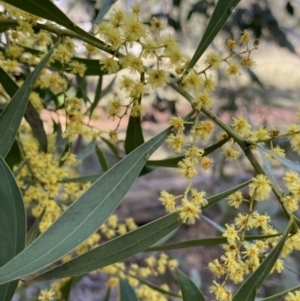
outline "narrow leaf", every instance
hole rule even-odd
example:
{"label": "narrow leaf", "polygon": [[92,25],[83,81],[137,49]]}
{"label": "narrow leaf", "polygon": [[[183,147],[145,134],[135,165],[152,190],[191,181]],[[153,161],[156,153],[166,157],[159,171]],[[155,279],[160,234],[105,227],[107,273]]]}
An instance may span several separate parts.
{"label": "narrow leaf", "polygon": [[281,157],[266,149],[260,145],[258,145],[260,149],[267,153],[278,160],[279,161],[284,165],[290,169],[294,170],[298,172],[300,172],[300,164],[297,162],[295,162],[283,157]]}
{"label": "narrow leaf", "polygon": [[0,32],[4,32],[16,26],[16,21],[11,19],[3,19],[1,20],[0,21]]}
{"label": "narrow leaf", "polygon": [[[166,159],[160,160],[151,160],[147,161],[147,165],[151,166],[168,167],[172,167],[177,168],[180,161],[186,157],[183,156],[177,156],[179,157],[174,157]],[[203,156],[206,156],[213,152],[215,150],[219,148],[224,144],[231,138],[229,137],[225,138],[211,146],[204,149],[204,153]]]}
{"label": "narrow leaf", "polygon": [[83,278],[82,276],[78,276],[76,277],[72,277],[67,280],[64,285],[60,288],[61,298],[58,300],[63,300],[67,301],[69,300],[69,296],[72,288]]}
{"label": "narrow leaf", "polygon": [[82,160],[86,158],[95,151],[96,144],[96,140],[92,140],[89,144],[87,144],[81,152],[76,156],[77,160]]}
{"label": "narrow leaf", "polygon": [[[16,140],[15,139],[6,157],[5,158],[6,163],[7,163],[11,170],[12,170],[15,165],[19,165],[20,162],[21,162],[22,158],[21,152],[18,144]],[[19,168],[21,166],[17,167]],[[15,176],[17,175],[16,173]]]}
{"label": "narrow leaf", "polygon": [[[92,59],[88,59],[76,57],[74,57],[73,56],[72,61],[76,61],[80,63],[85,65],[86,69],[84,74],[82,75],[87,76],[102,76],[107,74],[107,70],[106,69],[102,70],[100,67],[99,62],[99,60]],[[50,68],[59,71],[63,69],[63,65],[58,61],[56,61],[50,65]],[[65,72],[70,73],[72,70],[72,68],[67,66]]]}
{"label": "narrow leaf", "polygon": [[101,149],[97,146],[96,147],[96,153],[100,164],[102,168],[103,172],[106,172],[109,168],[108,164],[104,155]]}
{"label": "narrow leaf", "polygon": [[[0,269],[0,283],[5,283],[18,278],[25,276],[41,269],[49,265],[71,251],[99,228],[116,208],[120,203],[127,192],[132,185],[142,169],[147,159],[163,142],[166,138],[170,129],[168,128],[138,148],[118,163],[101,177],[76,201],[36,240],[26,249],[6,265]],[[92,263],[92,269],[96,266]],[[144,248],[148,247],[147,244]]]}
{"label": "narrow leaf", "polygon": [[109,301],[111,292],[111,289],[109,288],[107,288],[106,294],[103,301]]}
{"label": "narrow leaf", "polygon": [[282,237],[276,246],[269,254],[251,276],[244,282],[235,295],[232,301],[241,301],[239,300],[248,301],[254,301],[256,297],[257,292],[260,287],[269,274],[276,261],[280,255],[282,249],[289,233],[293,220],[294,219],[290,218],[288,225]]}
{"label": "narrow leaf", "polygon": [[26,236],[26,247],[30,245],[34,240],[36,240],[39,235],[40,235],[39,226],[40,223],[43,218],[45,211],[44,209],[43,211],[38,218],[37,217],[34,223],[31,227]]}
{"label": "narrow leaf", "polygon": [[[0,266],[2,266],[23,250],[25,245],[26,225],[26,217],[24,205],[21,193],[18,187],[11,171],[1,156],[0,159],[0,179],[1,177],[0,186],[0,221],[1,219],[0,236],[1,245],[0,252]],[[18,284],[17,280],[6,284],[0,285],[0,301],[10,301]]]}
{"label": "narrow leaf", "polygon": [[[32,102],[28,102],[24,117],[30,126],[32,130],[34,135],[37,139],[38,140],[42,150],[47,153],[47,138],[43,125],[43,123],[38,113],[31,103]],[[19,88],[18,86],[5,71],[1,68],[0,69],[0,81],[5,90],[9,95],[12,98]]]}
{"label": "narrow leaf", "polygon": [[125,144],[125,148],[126,154],[128,154],[138,147],[144,143],[143,131],[142,130],[140,117],[136,117],[130,116],[129,121],[126,132]]}
{"label": "narrow leaf", "polygon": [[31,128],[34,136],[38,141],[41,147],[41,150],[46,153],[48,148],[47,143],[48,145],[46,133],[44,129],[43,123],[41,119],[39,114],[31,103],[29,101],[24,116],[26,121],[27,121]]}
{"label": "narrow leaf", "polygon": [[104,0],[104,1],[99,12],[98,13],[98,14],[95,19],[93,23],[96,24],[100,23],[109,10],[117,0]]}
{"label": "narrow leaf", "polygon": [[235,7],[241,0],[219,0],[217,3],[205,32],[192,58],[187,68],[187,71],[194,67],[195,65],[208,47],[215,37],[219,32],[231,14]]}
{"label": "narrow leaf", "polygon": [[134,290],[133,289],[126,281],[121,278],[119,278],[120,292],[120,301],[138,301],[137,297]]}
{"label": "narrow leaf", "polygon": [[108,147],[117,158],[121,158],[121,156],[120,156],[118,148],[115,146],[117,145],[115,145],[105,138],[101,137],[100,136],[101,140],[103,140]]}
{"label": "narrow leaf", "polygon": [[174,213],[156,220],[126,234],[113,239],[66,263],[62,264],[35,278],[36,281],[41,281],[61,278],[83,274],[123,260],[135,254],[144,250],[169,233],[180,225],[177,220],[178,218],[178,213]]}
{"label": "narrow leaf", "polygon": [[55,4],[48,0],[43,1],[35,0],[5,0],[5,2],[27,12],[43,18],[54,22],[65,27],[66,28],[83,36],[90,39],[90,40],[98,43],[102,42],[96,38],[85,31],[79,27],[68,18]]}
{"label": "narrow leaf", "polygon": [[180,285],[181,291],[182,293],[183,301],[205,301],[205,300],[202,294],[195,284],[194,283],[194,282],[178,269],[176,267],[176,272],[178,280]]}
{"label": "narrow leaf", "polygon": [[208,204],[203,207],[203,209],[209,208],[210,207],[220,201],[224,199],[235,192],[249,184],[252,180],[251,179],[247,181],[221,193],[208,198],[207,197]]}
{"label": "narrow leaf", "polygon": [[99,76],[99,77],[96,88],[94,99],[92,104],[91,104],[89,117],[91,118],[92,114],[93,114],[94,110],[97,106],[101,98],[102,86],[103,80],[103,76]]}
{"label": "narrow leaf", "polygon": [[25,112],[28,103],[28,99],[30,92],[31,88],[38,77],[44,66],[47,62],[53,51],[53,47],[27,78],[23,84],[14,95],[9,103],[4,110],[0,116],[0,155],[6,158],[6,156],[13,143],[18,129]]}
{"label": "narrow leaf", "polygon": [[286,290],[274,295],[270,296],[266,298],[261,299],[258,301],[273,301],[277,300],[282,297],[286,295],[290,292],[292,292],[296,290],[299,290],[300,289],[300,285],[296,286]]}
{"label": "narrow leaf", "polygon": [[[214,245],[223,244],[227,243],[227,239],[224,237],[212,237],[214,238],[209,238],[193,240],[190,240],[178,243],[171,244],[151,247],[144,250],[144,252],[163,251],[188,248],[194,247],[205,246],[209,246]],[[282,234],[276,234],[274,235],[263,235],[265,236],[259,235],[247,236],[246,235],[244,239],[247,241],[266,239],[271,237],[275,237],[280,235]]]}

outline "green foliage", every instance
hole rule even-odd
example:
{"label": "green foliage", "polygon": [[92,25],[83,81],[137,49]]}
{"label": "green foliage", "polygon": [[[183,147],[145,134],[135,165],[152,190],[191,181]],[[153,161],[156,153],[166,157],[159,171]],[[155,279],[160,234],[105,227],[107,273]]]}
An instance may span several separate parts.
{"label": "green foliage", "polygon": [[[249,120],[239,116],[227,123],[211,109],[215,80],[211,73],[223,63],[227,77],[237,77],[241,73],[240,67],[246,67],[248,76],[263,89],[263,83],[250,68],[254,65],[252,54],[258,47],[258,41],[251,42],[250,32],[244,30],[237,43],[234,39],[227,40],[228,56],[221,58],[217,52],[209,52],[202,62],[205,66],[201,71],[197,65],[241,0],[218,0],[198,46],[190,60],[182,51],[179,44],[170,36],[159,35],[164,23],[156,17],[146,22],[140,20],[140,7],[134,4],[132,15],[116,10],[112,12],[113,17],[98,25],[115,1],[105,1],[94,21],[94,27],[89,33],[80,28],[50,0],[4,0],[3,17],[0,21],[0,33],[6,33],[1,48],[0,82],[2,86],[0,97],[0,218],[1,222],[0,235],[3,245],[0,249],[0,301],[11,301],[19,279],[29,281],[47,281],[71,277],[56,283],[59,289],[41,290],[39,300],[44,301],[53,297],[67,301],[74,285],[87,273],[98,270],[109,275],[108,286],[105,300],[109,300],[111,288],[119,284],[121,301],[143,299],[143,293],[155,300],[160,296],[180,298],[184,301],[205,301],[204,296],[195,283],[177,268],[178,262],[161,253],[159,258],[148,257],[144,268],[132,264],[129,268],[121,262],[141,252],[166,251],[202,246],[223,245],[225,254],[209,263],[209,268],[215,276],[224,278],[218,283],[214,281],[208,290],[219,301],[254,301],[266,279],[274,270],[281,271],[284,267],[280,259],[299,249],[299,219],[296,214],[300,197],[300,180],[298,174],[287,171],[283,178],[288,192],[282,190],[276,181],[269,161],[299,172],[299,163],[286,158],[283,149],[272,146],[274,140],[288,137],[293,151],[300,153],[300,132],[298,124],[291,124],[285,133],[262,126],[255,129]],[[176,196],[163,190],[159,199],[169,214],[138,227],[130,218],[118,224],[114,213],[137,178],[161,167],[177,168],[180,175],[187,179],[185,191]],[[226,161],[235,161],[241,154],[250,163],[252,176],[235,186],[209,197],[193,181],[200,169],[207,170],[213,166],[211,155],[219,150]],[[143,124],[144,97],[166,85],[187,101],[190,112],[185,116],[171,116],[169,122],[171,126],[147,139]],[[222,232],[222,236],[181,241],[164,245],[182,224],[194,224],[201,216],[201,212],[224,201],[240,211],[230,223],[225,223],[226,228],[215,223]],[[270,216],[259,212],[259,201],[270,201],[271,190],[288,225],[282,234],[272,226]],[[160,287],[143,278],[161,275],[169,281],[172,268],[176,270],[181,296],[165,285]],[[92,122],[99,109],[118,120],[115,129],[100,129]],[[166,142],[178,155],[159,160],[150,160],[151,155]],[[92,158],[93,173],[75,176],[74,162]],[[211,5],[200,1],[192,6],[188,19],[196,12],[207,13]],[[85,43],[88,58],[76,57],[75,40]],[[94,96],[89,96],[87,76],[96,76]],[[28,213],[36,218],[27,235],[24,203]],[[261,300],[266,301],[275,300],[300,287],[298,286]],[[129,114],[123,139],[117,136],[122,121]],[[168,22],[178,29],[182,28],[180,21],[167,16]],[[230,281],[239,286],[234,294],[224,285]],[[50,126],[43,118],[43,108],[51,115]],[[256,156],[255,149],[259,149],[263,157],[264,169]],[[294,8],[288,0],[286,7],[287,13],[294,16]],[[136,57],[131,51],[136,43],[142,50]],[[222,130],[217,137],[211,135],[216,124]],[[114,89],[125,90],[128,103]],[[105,89],[103,85],[109,74],[114,74]],[[118,70],[131,72],[119,79]],[[101,100],[111,94],[115,97],[107,103]],[[24,45],[20,34],[33,42]],[[98,245],[99,232],[105,237],[105,241]],[[294,51],[293,47],[286,38],[284,46]],[[94,52],[101,55],[101,59],[90,59]],[[147,58],[153,59],[156,63],[145,66]],[[77,148],[86,137],[87,141],[81,150]],[[239,43],[244,49],[235,51]],[[162,100],[156,91],[158,102]],[[96,170],[97,163],[102,171]]]}
{"label": "green foliage", "polygon": [[180,286],[182,293],[183,301],[205,301],[204,297],[203,296],[197,287],[191,279],[190,279],[178,269],[176,271],[177,276]]}
{"label": "green foliage", "polygon": [[[2,242],[2,246],[0,249],[0,266],[2,267],[24,249],[25,245],[26,227],[26,218],[23,200],[21,193],[9,168],[6,164],[2,157],[0,157],[0,174],[1,178],[0,185],[0,192],[1,196],[0,201],[0,218],[2,222],[0,229],[0,238]],[[10,301],[18,284],[18,280],[16,280],[0,285],[0,301]]]}

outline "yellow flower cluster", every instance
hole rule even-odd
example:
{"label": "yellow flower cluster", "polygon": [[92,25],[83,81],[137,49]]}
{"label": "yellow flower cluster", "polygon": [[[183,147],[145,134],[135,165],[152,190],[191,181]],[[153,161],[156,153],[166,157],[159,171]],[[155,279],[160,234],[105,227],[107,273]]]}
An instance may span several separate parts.
{"label": "yellow flower cluster", "polygon": [[[171,270],[179,265],[178,264],[177,260],[168,258],[168,255],[161,253],[158,257],[152,256],[147,257],[144,261],[145,265],[141,266],[135,263],[131,263],[128,270],[123,262],[114,264],[100,269],[100,272],[108,274],[109,278],[106,284],[106,286],[111,288],[119,286],[119,277],[120,277],[128,281],[131,286],[134,287],[139,300],[144,301],[155,301],[159,300],[163,301],[167,301],[167,299],[164,295],[144,284],[139,281],[138,277],[146,278],[150,276],[156,276],[165,274],[167,270]],[[165,284],[160,287],[169,292],[169,287]]]}
{"label": "yellow flower cluster", "polygon": [[137,226],[134,221],[133,218],[129,218],[125,219],[124,223],[120,223],[118,219],[117,215],[113,214],[108,219],[99,229],[101,235],[97,232],[93,234],[76,248],[73,252],[68,254],[62,258],[62,261],[65,262],[69,261],[76,256],[81,255],[87,252],[99,244],[103,234],[108,240],[113,238],[119,235],[122,235],[137,228]]}
{"label": "yellow flower cluster", "polygon": [[[271,217],[267,214],[261,214],[257,211],[252,211],[253,202],[266,200],[269,196],[271,191],[270,180],[264,175],[260,174],[253,178],[249,186],[249,190],[250,200],[245,199],[241,191],[237,191],[227,198],[229,205],[238,209],[241,203],[245,202],[250,204],[250,208],[248,213],[238,213],[234,220],[234,224],[226,224],[226,228],[222,236],[226,238],[227,244],[222,246],[225,252],[219,259],[214,259],[208,266],[212,273],[218,278],[222,277],[226,280],[221,283],[216,282],[211,286],[210,291],[215,294],[216,300],[225,301],[231,300],[232,294],[230,290],[225,286],[226,281],[230,280],[234,283],[239,283],[243,281],[245,276],[257,269],[267,253],[268,253],[275,247],[281,237],[279,236],[262,240],[255,240],[250,243],[245,241],[245,236],[247,232],[253,229],[258,229],[262,235],[273,235],[279,233],[271,224]],[[298,206],[299,197],[297,197],[297,190],[293,190],[298,185],[300,179],[298,174],[294,172],[286,172],[283,178],[290,193],[283,197],[283,203],[289,211],[294,211]],[[283,258],[291,254],[293,250],[300,250],[299,244],[300,240],[300,231],[298,230],[296,234],[290,234],[285,242],[280,256]],[[278,258],[270,273],[281,273],[284,268],[284,261]],[[293,295],[290,293],[286,300],[292,299]]]}
{"label": "yellow flower cluster", "polygon": [[124,222],[125,223],[119,223],[119,221],[117,215],[113,214],[108,218],[107,222],[100,227],[100,232],[104,235],[109,239],[116,237],[117,235],[121,235],[125,234],[129,231],[136,230],[137,226],[134,221],[133,218],[126,218]]}
{"label": "yellow flower cluster", "polygon": [[38,298],[39,301],[49,301],[54,300],[55,292],[51,289],[49,290],[41,290],[41,291]]}

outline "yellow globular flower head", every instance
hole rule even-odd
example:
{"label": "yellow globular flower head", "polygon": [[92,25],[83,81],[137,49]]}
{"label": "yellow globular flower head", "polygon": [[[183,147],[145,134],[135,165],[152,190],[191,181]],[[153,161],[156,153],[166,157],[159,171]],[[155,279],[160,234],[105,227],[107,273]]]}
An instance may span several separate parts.
{"label": "yellow globular flower head", "polygon": [[30,93],[29,98],[30,101],[35,109],[39,112],[44,108],[39,94],[38,93],[33,91],[33,92]]}
{"label": "yellow globular flower head", "polygon": [[[182,52],[178,46],[165,46],[165,54],[168,58],[170,62],[170,66],[178,66],[179,64],[183,59],[183,57],[184,57]],[[178,68],[175,69],[178,71]],[[183,72],[182,70],[181,74]]]}
{"label": "yellow globular flower head", "polygon": [[185,128],[184,125],[184,119],[180,116],[172,116],[169,121],[169,123],[173,128],[173,130],[179,134],[182,134]]}
{"label": "yellow globular flower head", "polygon": [[150,256],[145,259],[145,263],[146,263],[148,267],[153,267],[155,266],[157,261],[155,256]]}
{"label": "yellow globular flower head", "polygon": [[151,29],[156,32],[159,32],[164,29],[164,24],[161,19],[157,18],[158,17],[153,17],[150,22]]}
{"label": "yellow globular flower head", "polygon": [[108,109],[107,107],[109,117],[113,117],[113,118],[117,116],[120,112],[121,108],[121,100],[119,98],[115,97],[108,103]]}
{"label": "yellow globular flower head", "polygon": [[120,25],[125,18],[125,13],[121,10],[114,10],[110,16],[109,21],[109,23],[113,25],[115,27],[121,26]]}
{"label": "yellow globular flower head", "polygon": [[239,43],[240,44],[242,45],[246,45],[251,42],[251,35],[249,31],[248,30],[244,30],[240,38]]}
{"label": "yellow globular flower head", "polygon": [[241,65],[245,67],[251,68],[255,66],[255,63],[250,57],[246,56],[242,58],[240,62]]}
{"label": "yellow globular flower head", "polygon": [[182,83],[183,87],[187,90],[193,90],[196,92],[197,92],[203,87],[204,83],[204,81],[200,75],[196,74],[194,70],[191,70],[188,75],[183,78]]}
{"label": "yellow globular flower head", "polygon": [[205,64],[211,66],[211,67],[214,71],[216,69],[220,66],[221,60],[220,56],[216,53],[216,52],[212,51],[208,53],[205,58]]}
{"label": "yellow globular flower head", "polygon": [[231,124],[230,124],[235,131],[240,135],[243,137],[245,137],[249,135],[250,134],[251,126],[243,117],[239,116],[240,117],[233,117],[232,120]]}
{"label": "yellow globular flower head", "polygon": [[68,50],[66,46],[62,44],[60,44],[55,50],[54,48],[54,52],[52,56],[53,59],[58,61],[62,64],[66,64],[70,62],[73,56],[73,54],[72,52]]}
{"label": "yellow globular flower head", "polygon": [[231,291],[226,288],[222,283],[222,285],[218,283],[215,281],[213,281],[213,284],[209,289],[211,293],[214,293],[216,300],[221,301],[231,301],[232,299],[232,295]]}
{"label": "yellow globular flower head", "polygon": [[191,203],[192,203],[197,206],[201,206],[202,207],[208,204],[208,201],[204,198],[206,194],[206,192],[204,191],[197,191],[197,189],[193,188],[191,188]]}
{"label": "yellow globular flower head", "polygon": [[137,19],[134,15],[130,15],[125,18],[124,25],[123,25],[125,40],[130,42],[137,41],[142,38],[146,38],[147,36],[147,30],[144,24],[138,20]]}
{"label": "yellow globular flower head", "polygon": [[70,68],[72,74],[77,74],[82,77],[83,77],[87,69],[86,65],[77,61],[71,61],[70,63],[69,61],[68,68]]}
{"label": "yellow globular flower head", "polygon": [[213,131],[215,126],[213,122],[209,120],[204,120],[206,121],[202,121],[194,128],[193,128],[191,132],[194,133],[196,133],[197,137],[198,137],[205,140],[209,139]]}
{"label": "yellow globular flower head", "polygon": [[243,196],[241,191],[237,191],[235,192],[226,198],[228,200],[228,204],[233,207],[237,209],[238,209],[241,204],[243,201]]}
{"label": "yellow globular flower head", "polygon": [[[287,133],[294,134],[298,133],[300,130],[300,126],[297,124],[291,124],[287,126]],[[292,139],[293,135],[292,136],[291,134],[290,139]]]}
{"label": "yellow globular flower head", "polygon": [[238,232],[236,230],[234,225],[225,224],[226,228],[227,228],[222,235],[224,238],[225,236],[229,244],[235,244],[235,242],[239,240]]}
{"label": "yellow globular flower head", "polygon": [[148,75],[147,80],[148,84],[154,88],[160,87],[167,83],[169,83],[170,79],[166,72],[162,70],[158,69],[150,69],[152,70],[147,70],[146,73]]}
{"label": "yellow globular flower head", "polygon": [[298,154],[299,156],[300,152],[300,134],[298,134],[290,136],[290,142],[292,150]]}
{"label": "yellow globular flower head", "polygon": [[134,81],[131,77],[124,75],[123,74],[122,79],[120,82],[120,89],[126,89],[124,90],[129,91],[132,86],[133,86],[135,82]]}
{"label": "yellow globular flower head", "polygon": [[204,153],[204,149],[202,148],[200,148],[194,145],[191,146],[191,147],[186,150],[185,151],[185,157],[190,159],[193,162],[199,162],[201,158]]}
{"label": "yellow globular flower head", "polygon": [[110,139],[112,143],[116,143],[118,140],[118,134],[116,130],[110,130],[108,134]]}
{"label": "yellow globular flower head", "polygon": [[142,62],[141,58],[137,57],[134,55],[130,53],[128,53],[128,54],[121,58],[120,60],[120,64],[121,64],[123,68],[128,68],[131,72],[132,73],[136,72],[136,71],[140,73],[144,72],[143,60]]}
{"label": "yellow globular flower head", "polygon": [[212,273],[218,277],[219,277],[223,276],[226,272],[226,271],[223,266],[219,261],[218,259],[215,259],[211,262],[209,262],[208,267]]}
{"label": "yellow globular flower head", "polygon": [[235,148],[225,146],[224,148],[223,146],[223,153],[225,154],[226,160],[227,161],[233,161],[237,159],[240,155],[240,153],[234,149]]}
{"label": "yellow globular flower head", "polygon": [[292,194],[292,196],[298,200],[300,200],[300,183],[295,183],[291,185],[290,186],[290,190]]}
{"label": "yellow globular flower head", "polygon": [[126,218],[125,221],[125,223],[129,231],[131,231],[137,229],[137,226],[133,218]]}
{"label": "yellow globular flower head", "polygon": [[249,193],[251,197],[253,197],[258,201],[262,201],[268,198],[270,194],[272,189],[270,183],[271,185],[271,181],[267,178],[267,176],[260,174],[256,175],[258,176],[252,178],[252,182],[249,185]]}
{"label": "yellow globular flower head", "polygon": [[29,22],[22,20],[18,20],[19,27],[18,25],[17,29],[18,31],[28,35],[33,36],[34,34],[33,27],[32,29],[32,24],[29,23]]}
{"label": "yellow globular flower head", "polygon": [[185,199],[182,200],[182,205],[178,207],[179,214],[180,220],[184,223],[190,224],[194,224],[199,217],[199,215],[201,212],[201,211],[200,207]]}
{"label": "yellow globular flower head", "polygon": [[64,161],[69,164],[72,164],[77,162],[76,157],[76,155],[72,153],[68,152],[67,151],[61,159],[63,161]]}
{"label": "yellow globular flower head", "polygon": [[178,267],[179,264],[177,260],[176,259],[173,259],[169,260],[167,264],[169,269],[171,270],[177,267]]}
{"label": "yellow globular flower head", "polygon": [[206,92],[202,92],[204,93],[200,93],[196,94],[192,101],[192,102],[195,106],[195,109],[199,111],[200,111],[202,106],[209,108],[210,108],[213,102],[213,101]]}
{"label": "yellow globular flower head", "polygon": [[52,289],[48,290],[44,289],[46,290],[42,290],[39,295],[38,300],[41,301],[50,301],[54,299],[55,293]]}
{"label": "yellow globular flower head", "polygon": [[114,214],[110,216],[107,221],[107,226],[108,226],[113,229],[116,229],[118,225],[118,219],[117,215]]}
{"label": "yellow globular flower head", "polygon": [[259,257],[259,251],[258,247],[254,244],[251,244],[245,243],[243,247],[244,247],[245,251],[241,251],[243,252],[241,253],[245,255],[243,256],[252,261],[253,261],[257,260]]}
{"label": "yellow globular flower head", "polygon": [[288,171],[286,172],[285,173],[283,177],[284,182],[285,180],[286,187],[291,191],[295,184],[299,183],[300,179],[299,174],[293,171]]}
{"label": "yellow globular flower head", "polygon": [[[281,148],[281,147],[277,145],[276,147],[271,149],[271,153],[272,153],[278,156],[283,158],[285,157],[285,153],[284,149]],[[279,165],[281,164],[279,160],[278,160],[273,156],[269,153],[265,153],[264,156],[269,160],[270,160],[273,165]]]}
{"label": "yellow globular flower head", "polygon": [[200,163],[201,168],[205,170],[207,170],[213,165],[214,161],[213,159],[206,156],[204,157],[202,157]]}
{"label": "yellow globular flower head", "polygon": [[106,56],[98,62],[100,63],[98,64],[102,65],[100,69],[102,70],[106,70],[108,74],[111,74],[117,72],[119,69],[119,65],[118,61],[117,61],[113,59],[115,58]]}
{"label": "yellow globular flower head", "polygon": [[299,205],[297,199],[296,200],[293,196],[289,195],[283,198],[283,201],[287,208],[292,212],[294,212],[298,210],[299,209]]}
{"label": "yellow globular flower head", "polygon": [[98,53],[98,49],[94,46],[89,44],[85,44],[85,47],[88,54],[93,55],[97,54]]}
{"label": "yellow globular flower head", "polygon": [[232,63],[227,67],[226,72],[226,76],[229,77],[236,77],[241,75],[240,68],[238,64],[236,63]]}
{"label": "yellow globular flower head", "polygon": [[240,230],[248,230],[252,229],[254,225],[253,224],[253,220],[252,215],[240,213],[237,213],[239,214],[235,217],[234,222],[235,226]]}
{"label": "yellow globular flower head", "polygon": [[197,175],[198,173],[195,167],[195,163],[194,163],[188,158],[186,158],[184,159],[178,163],[178,167],[179,167],[178,173],[183,177],[190,179],[191,179]]}
{"label": "yellow globular flower head", "polygon": [[143,83],[139,81],[134,81],[136,82],[133,82],[130,88],[129,93],[129,97],[133,99],[138,99],[143,96],[143,94],[147,92],[147,86],[143,84]]}
{"label": "yellow globular flower head", "polygon": [[143,115],[145,114],[143,106],[137,103],[132,106],[130,115],[134,117],[144,116]]}
{"label": "yellow globular flower head", "polygon": [[271,138],[270,134],[270,130],[267,127],[261,126],[254,132],[257,139],[258,140],[264,140],[269,139]]}
{"label": "yellow globular flower head", "polygon": [[175,212],[176,208],[176,206],[175,195],[169,193],[163,190],[159,199],[159,201],[161,201],[167,212]]}
{"label": "yellow globular flower head", "polygon": [[232,39],[228,39],[226,42],[226,44],[229,50],[232,51],[237,47],[236,41],[235,41]]}
{"label": "yellow globular flower head", "polygon": [[256,227],[261,227],[262,229],[266,229],[268,227],[271,220],[270,216],[266,214],[261,215],[256,211],[254,211],[251,216],[253,224],[253,227],[258,228]]}
{"label": "yellow globular flower head", "polygon": [[[283,260],[277,259],[270,273],[274,273],[275,272],[280,273],[282,272],[284,268],[284,264]],[[300,301],[300,298],[299,299]]]}
{"label": "yellow globular flower head", "polygon": [[207,77],[204,81],[203,85],[207,93],[213,92],[215,89],[215,82],[212,77]]}
{"label": "yellow globular flower head", "polygon": [[14,59],[18,58],[21,54],[23,50],[23,48],[17,45],[12,44],[10,45],[9,46],[7,50],[8,54]]}
{"label": "yellow globular flower head", "polygon": [[287,301],[300,301],[300,292],[298,289],[296,292],[295,290],[292,294],[292,292],[288,292],[288,294],[286,295],[284,300]]}
{"label": "yellow globular flower head", "polygon": [[183,151],[183,147],[186,145],[187,141],[185,137],[183,136],[170,134],[166,140],[167,143],[169,148],[173,150],[176,153],[181,153]]}
{"label": "yellow globular flower head", "polygon": [[139,4],[135,4],[131,6],[132,12],[136,14],[140,13],[141,11],[141,6]]}

